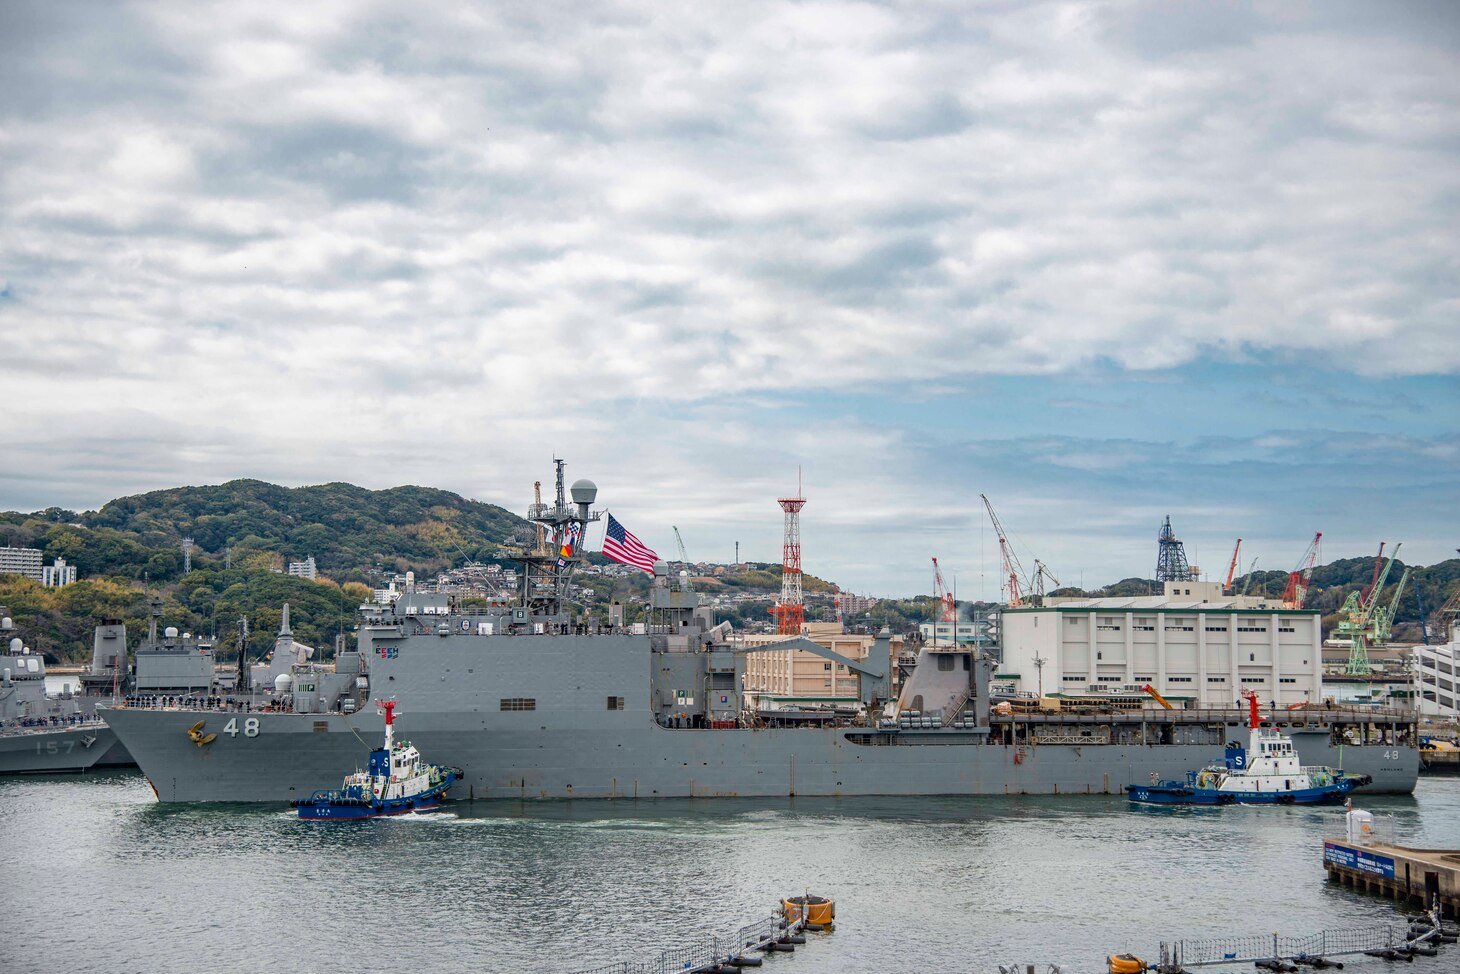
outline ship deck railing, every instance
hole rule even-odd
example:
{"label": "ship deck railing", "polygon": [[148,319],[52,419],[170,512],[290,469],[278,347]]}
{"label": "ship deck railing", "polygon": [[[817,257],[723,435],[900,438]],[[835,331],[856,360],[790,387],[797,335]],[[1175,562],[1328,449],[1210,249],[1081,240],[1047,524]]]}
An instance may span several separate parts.
{"label": "ship deck railing", "polygon": [[84,716],[77,720],[63,719],[56,723],[50,723],[48,718],[43,722],[30,725],[22,725],[20,717],[0,721],[0,736],[19,736],[49,734],[60,731],[106,727],[103,717],[92,714]]}

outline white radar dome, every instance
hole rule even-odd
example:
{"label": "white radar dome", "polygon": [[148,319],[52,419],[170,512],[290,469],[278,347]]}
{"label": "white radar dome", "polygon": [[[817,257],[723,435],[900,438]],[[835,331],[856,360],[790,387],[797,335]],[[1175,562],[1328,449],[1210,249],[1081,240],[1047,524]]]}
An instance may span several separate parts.
{"label": "white radar dome", "polygon": [[167,638],[176,638],[179,634],[178,628],[169,626],[164,629],[164,636]]}
{"label": "white radar dome", "polygon": [[4,629],[7,630],[13,628],[13,620],[7,616],[0,619],[0,629]]}
{"label": "white radar dome", "polygon": [[21,653],[24,644],[20,638],[12,638],[9,643],[9,648],[11,653],[17,655]]}
{"label": "white radar dome", "polygon": [[577,504],[592,504],[596,500],[597,486],[589,479],[580,479],[572,484],[570,491],[573,502]]}
{"label": "white radar dome", "polygon": [[292,676],[287,673],[280,673],[275,680],[275,689],[276,693],[288,693],[292,687]]}

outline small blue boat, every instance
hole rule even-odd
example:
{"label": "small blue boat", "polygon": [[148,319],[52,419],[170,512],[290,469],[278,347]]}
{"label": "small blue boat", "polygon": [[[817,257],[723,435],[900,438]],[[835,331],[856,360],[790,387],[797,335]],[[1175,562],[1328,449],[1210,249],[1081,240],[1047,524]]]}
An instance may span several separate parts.
{"label": "small blue boat", "polygon": [[1223,763],[1188,772],[1185,781],[1165,780],[1125,786],[1129,799],[1134,802],[1156,804],[1221,805],[1232,804],[1316,804],[1338,802],[1354,790],[1372,781],[1369,775],[1352,774],[1322,766],[1302,767],[1290,737],[1279,732],[1261,730],[1256,693],[1243,693],[1250,705],[1250,744],[1248,750],[1230,745]]}
{"label": "small blue boat", "polygon": [[429,810],[440,806],[447,791],[459,777],[460,770],[424,763],[416,747],[408,742],[393,740],[396,701],[390,700],[380,704],[385,717],[384,746],[371,751],[367,769],[346,776],[341,789],[317,791],[307,799],[293,803],[301,819],[340,821],[390,816]]}

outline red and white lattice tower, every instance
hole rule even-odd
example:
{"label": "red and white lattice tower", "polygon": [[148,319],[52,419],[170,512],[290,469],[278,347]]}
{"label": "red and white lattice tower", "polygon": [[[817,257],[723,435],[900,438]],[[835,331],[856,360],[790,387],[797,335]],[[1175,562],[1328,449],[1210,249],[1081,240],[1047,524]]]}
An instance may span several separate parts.
{"label": "red and white lattice tower", "polygon": [[781,596],[777,604],[771,608],[771,613],[778,621],[778,635],[800,635],[803,629],[804,613],[799,515],[806,502],[801,490],[798,477],[798,495],[793,498],[779,498],[778,502],[784,512],[783,568]]}

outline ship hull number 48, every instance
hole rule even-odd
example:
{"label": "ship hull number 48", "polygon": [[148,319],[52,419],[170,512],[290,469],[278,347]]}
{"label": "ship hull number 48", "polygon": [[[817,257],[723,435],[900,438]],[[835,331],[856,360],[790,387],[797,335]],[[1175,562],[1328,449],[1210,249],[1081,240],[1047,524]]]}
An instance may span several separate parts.
{"label": "ship hull number 48", "polygon": [[223,732],[232,737],[236,738],[241,730],[245,737],[256,737],[259,733],[259,719],[255,717],[246,718],[240,727],[237,717],[230,719],[223,728]]}

